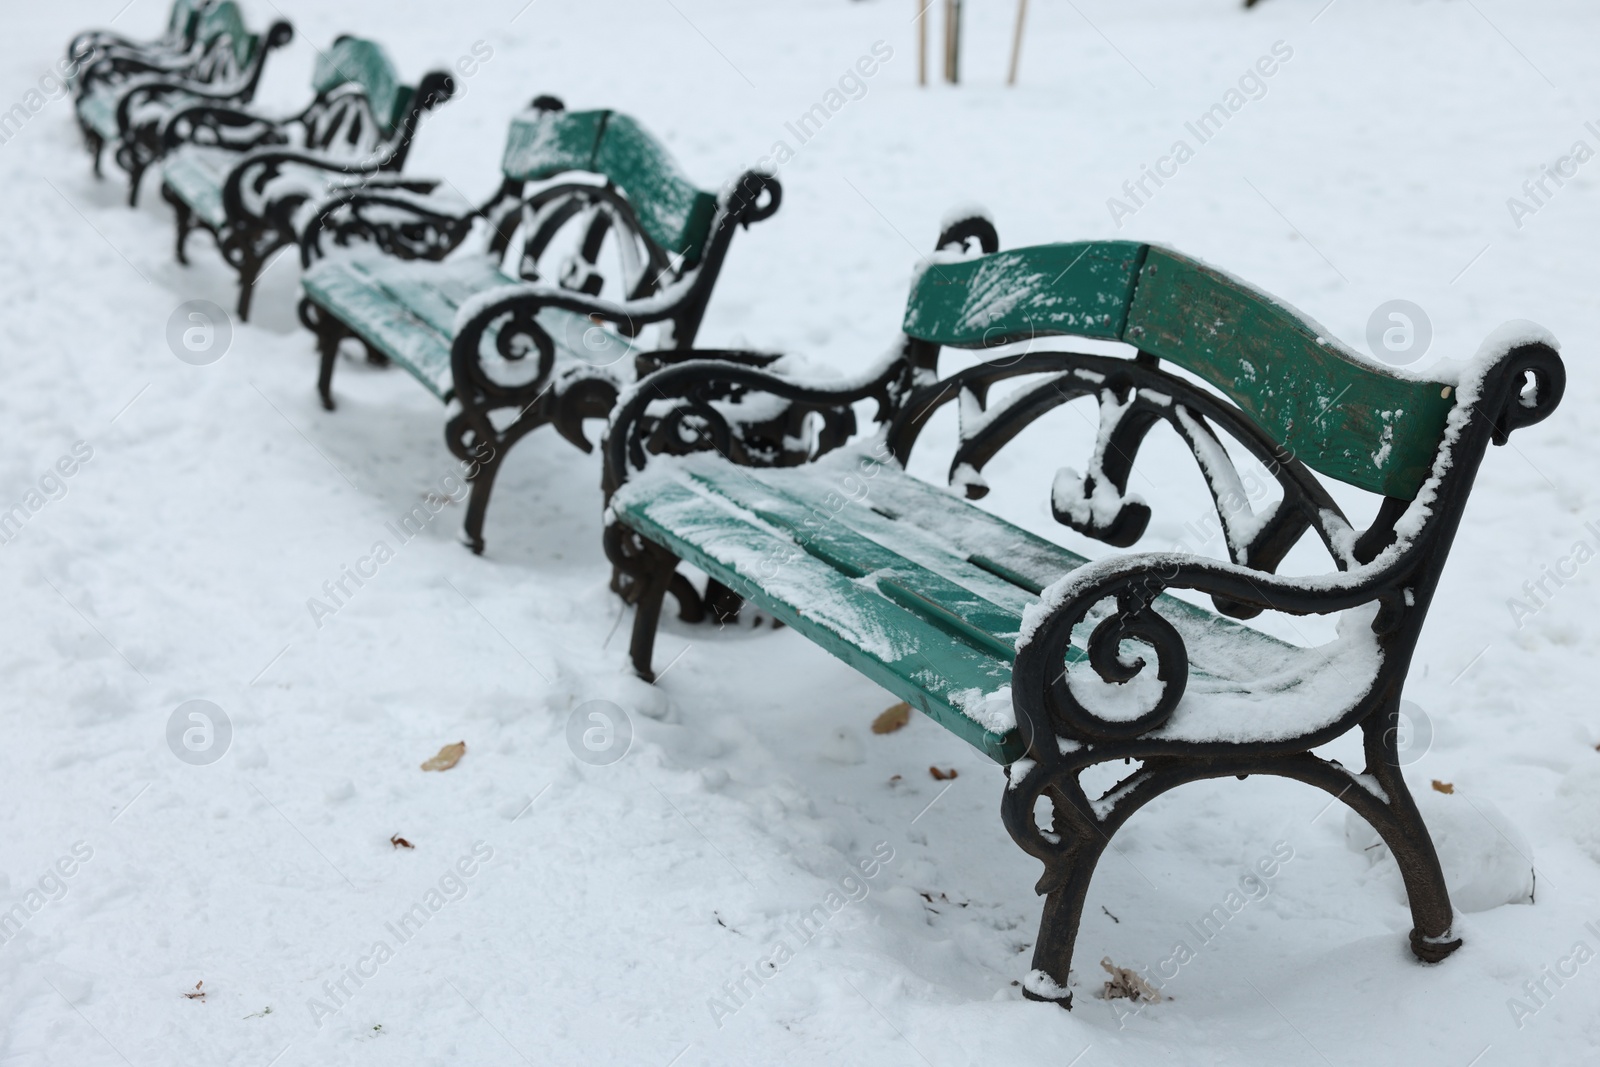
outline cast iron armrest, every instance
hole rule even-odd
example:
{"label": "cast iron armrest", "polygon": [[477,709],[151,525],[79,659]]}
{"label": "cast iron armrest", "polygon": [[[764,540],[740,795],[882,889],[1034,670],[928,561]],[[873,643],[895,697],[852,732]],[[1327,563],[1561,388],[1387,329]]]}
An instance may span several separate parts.
{"label": "cast iron armrest", "polygon": [[358,240],[368,241],[397,258],[440,260],[460,246],[471,232],[473,222],[482,216],[480,209],[457,200],[433,195],[441,182],[406,178],[400,175],[379,173],[367,176],[358,187],[337,192],[319,201],[298,236],[302,263],[307,268],[330,251],[329,244],[343,248]]}

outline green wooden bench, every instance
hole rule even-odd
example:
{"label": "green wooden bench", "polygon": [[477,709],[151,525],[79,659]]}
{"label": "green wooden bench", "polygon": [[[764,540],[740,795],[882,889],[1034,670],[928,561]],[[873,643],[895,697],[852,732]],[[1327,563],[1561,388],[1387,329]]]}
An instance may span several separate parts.
{"label": "green wooden bench", "polygon": [[[1203,778],[1275,773],[1318,786],[1343,800],[1375,826],[1400,862],[1413,914],[1412,951],[1437,962],[1459,945],[1440,864],[1399,769],[1397,713],[1409,662],[1485,448],[1551,413],[1563,393],[1564,369],[1553,343],[1539,328],[1519,323],[1494,334],[1460,376],[1414,377],[1369,364],[1282,303],[1172,250],[1127,241],[1047,245],[969,258],[949,251],[917,275],[905,312],[903,348],[884,368],[841,386],[708,361],[686,361],[639,380],[620,400],[607,437],[608,547],[623,592],[637,604],[632,658],[647,679],[662,597],[683,560],[835,654],[1008,769],[1002,819],[1018,844],[1043,862],[1044,914],[1025,993],[1070,1007],[1069,969],[1083,902],[1096,862],[1116,830],[1139,808],[1170,788]],[[1053,482],[1051,513],[1069,528],[1124,548],[1143,536],[1152,508],[1128,492],[1128,476],[1147,432],[1164,422],[1189,446],[1214,497],[1230,560],[1173,552],[1116,553],[1093,563],[967,502],[985,494],[984,465],[1043,414],[1079,397],[1099,402],[1100,432],[1083,474],[1064,468]],[[949,479],[968,499],[910,477],[902,466],[930,415],[954,402],[961,423]],[[941,347],[976,349],[1053,335],[1125,342],[1132,356],[1029,350],[938,377]],[[1267,610],[1295,615],[1343,613],[1339,639],[1314,649],[1283,643],[1237,621]],[[1381,497],[1376,520],[1364,532],[1350,523],[1317,474]],[[1273,573],[1292,546],[1314,538],[1333,560],[1329,574],[1289,579]],[[1368,765],[1359,774],[1311,751],[1359,727]],[[1238,454],[1253,456],[1282,494],[1254,504],[1241,489]],[[1134,764],[1115,786],[1091,796],[1079,774],[1125,759]],[[855,429],[854,403],[876,400],[880,432],[835,450]],[[1171,589],[1210,595],[1213,611],[1171,596]]]}
{"label": "green wooden bench", "polygon": [[[735,230],[771,216],[782,194],[775,178],[749,171],[719,196],[698,188],[683,176],[663,146],[629,116],[606,110],[569,112],[553,97],[541,97],[511,125],[498,193],[480,208],[438,195],[429,187],[372,185],[331,199],[318,207],[301,236],[306,265],[301,320],[317,335],[321,364],[318,387],[325,408],[334,408],[330,382],[342,341],[354,338],[373,356],[399,365],[454,411],[446,427],[447,444],[458,457],[475,465],[465,524],[465,539],[474,552],[483,551],[483,523],[495,476],[508,450],[526,433],[548,423],[583,451],[591,450],[582,421],[607,416],[619,389],[632,379],[640,360],[653,367],[694,342]],[[466,247],[474,227],[488,232],[485,246]],[[638,340],[647,328],[657,331],[653,346]]]}
{"label": "green wooden bench", "polygon": [[343,35],[318,57],[312,80],[314,98],[305,110],[286,119],[275,119],[223,104],[202,102],[175,109],[162,118],[151,137],[157,146],[151,154],[162,159],[162,195],[176,210],[177,260],[187,265],[186,240],[193,229],[207,230],[239,278],[238,314],[247,320],[255,281],[273,253],[299,242],[302,208],[333,193],[397,176],[403,167],[421,116],[451,97],[455,83],[444,71],[426,74],[415,88],[405,84],[381,46],[370,40]]}
{"label": "green wooden bench", "polygon": [[[286,21],[275,22],[264,36],[249,32],[239,7],[230,0],[202,3],[180,1],[173,8],[168,34],[181,33],[182,48],[158,44],[148,49],[106,44],[85,66],[76,81],[76,114],[98,178],[102,173],[102,156],[107,145],[114,147],[114,157],[129,177],[129,204],[136,203],[140,179],[151,160],[148,146],[154,127],[171,111],[203,103],[242,106],[253,99],[269,53],[293,40],[292,26]],[[92,34],[76,38],[68,51],[94,48]]]}

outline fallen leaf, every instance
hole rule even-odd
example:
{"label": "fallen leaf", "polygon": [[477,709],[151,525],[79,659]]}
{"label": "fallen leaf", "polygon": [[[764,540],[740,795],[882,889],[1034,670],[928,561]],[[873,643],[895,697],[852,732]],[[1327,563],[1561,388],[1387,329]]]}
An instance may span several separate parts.
{"label": "fallen leaf", "polygon": [[198,982],[195,987],[195,991],[187,992],[181,994],[188,999],[205,1001],[207,994],[200,989],[203,985],[203,980]]}
{"label": "fallen leaf", "polygon": [[888,780],[891,787],[897,786],[903,779],[903,776],[899,774],[895,774]]}
{"label": "fallen leaf", "polygon": [[873,722],[871,728],[872,732],[876,734],[886,734],[897,731],[908,724],[911,710],[909,703],[901,702],[890,707],[881,713]]}
{"label": "fallen leaf", "polygon": [[443,771],[455,767],[466,752],[466,744],[463,740],[456,743],[443,746],[436,755],[421,764],[421,768],[425,771]]}
{"label": "fallen leaf", "polygon": [[1446,782],[1436,779],[1432,780],[1432,788],[1439,793],[1448,794],[1453,794],[1454,790],[1453,783]]}
{"label": "fallen leaf", "polygon": [[1103,991],[1103,999],[1123,998],[1157,1003],[1162,1000],[1161,994],[1133,969],[1116,966],[1107,956],[1101,960],[1101,967],[1108,973],[1112,975],[1112,979],[1106,982]]}
{"label": "fallen leaf", "polygon": [[397,834],[390,837],[389,841],[393,847],[398,848],[414,849],[414,846],[406,839]]}
{"label": "fallen leaf", "polygon": [[934,779],[939,781],[952,780],[958,777],[958,771],[954,768],[947,770],[942,770],[935,766],[930,766],[929,773]]}

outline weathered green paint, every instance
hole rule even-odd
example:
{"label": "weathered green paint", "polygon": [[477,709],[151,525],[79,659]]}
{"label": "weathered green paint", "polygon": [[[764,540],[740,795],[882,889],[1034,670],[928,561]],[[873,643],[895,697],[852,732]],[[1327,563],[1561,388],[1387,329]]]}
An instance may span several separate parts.
{"label": "weathered green paint", "polygon": [[628,115],[612,112],[601,138],[593,169],[624,191],[639,220],[641,228],[662,248],[682,256],[691,265],[699,260],[716,210],[716,196],[693,187],[663,146]]}
{"label": "weathered green paint", "polygon": [[942,345],[980,347],[1047,335],[1064,334],[1120,340],[1139,268],[1147,246],[1133,242],[1110,241],[1051,244],[1002,252],[973,259],[929,263],[914,279],[904,318],[904,331],[910,336]]}
{"label": "weathered green paint", "polygon": [[[793,469],[750,469],[705,456],[679,461],[621,489],[611,503],[620,520],[756,602],[995,759],[1006,762],[1022,753],[1020,736],[990,732],[962,712],[952,695],[976,687],[990,693],[1009,683],[1022,616],[1042,589],[1088,561],[885,463],[852,454]],[[1239,662],[1283,652],[1283,642],[1166,594],[1160,598],[1161,612],[1186,636],[1197,676],[1232,677]]]}
{"label": "weathered green paint", "polygon": [[196,32],[197,40],[207,47],[220,37],[227,37],[236,62],[241,68],[248,64],[257,45],[256,36],[247,31],[241,9],[233,0],[224,0],[200,12]]}
{"label": "weathered green paint", "polygon": [[[795,551],[795,542],[778,530],[744,520],[733,503],[684,480],[653,484],[650,494],[630,494],[627,486],[612,503],[627,524],[715,577],[999,762],[1007,765],[1026,751],[1016,730],[1003,735],[988,731],[958,708],[954,694],[966,691],[993,692],[1010,683],[1011,663],[958,637],[814,555]],[[765,560],[783,560],[772,576],[762,573]],[[862,632],[875,637],[862,641]]]}
{"label": "weathered green paint", "polygon": [[543,181],[568,171],[592,171],[600,138],[611,112],[602,110],[575,111],[529,111],[515,117],[511,123],[502,162],[503,173],[509,180],[526,182]]}
{"label": "weathered green paint", "polygon": [[634,210],[642,230],[663,249],[681,256],[692,266],[702,254],[716,210],[716,195],[698,189],[685,178],[666,149],[631,117],[614,111],[531,111],[513,120],[503,160],[503,172],[514,181],[541,181],[572,170],[602,175],[621,191]]}
{"label": "weathered green paint", "polygon": [[218,231],[226,225],[226,213],[223,201],[223,186],[239,158],[239,154],[226,149],[188,144],[173,153],[163,162],[163,182],[201,219]]}
{"label": "weathered green paint", "polygon": [[1440,383],[1401,377],[1351,355],[1337,340],[1320,333],[1289,308],[1231,278],[1169,250],[1153,247],[1147,256],[1134,297],[1125,340],[1197,374],[1218,388],[1306,465],[1326,475],[1367,490],[1404,499],[1412,499],[1430,472],[1454,399]]}
{"label": "weathered green paint", "polygon": [[402,83],[395,67],[382,47],[374,41],[353,37],[343,37],[318,56],[312,82],[313,91],[320,94],[347,83],[359,86],[367,98],[378,121],[391,133],[404,118],[414,90]]}
{"label": "weathered green paint", "polygon": [[[492,258],[468,256],[442,263],[398,260],[385,257],[343,257],[321,261],[303,277],[303,289],[313,301],[418,380],[442,401],[449,402],[454,392],[451,350],[457,313],[462,304],[481,293],[517,282],[501,272]],[[588,318],[556,309],[542,310],[538,322],[551,335],[559,357],[605,364],[621,361],[628,349],[627,343],[605,330],[596,335]]]}
{"label": "weathered green paint", "polygon": [[169,17],[168,32],[171,37],[182,38],[186,36],[196,18],[205,4],[205,0],[174,0]]}
{"label": "weathered green paint", "polygon": [[1125,241],[1042,245],[926,267],[914,281],[903,322],[907,335],[943,345],[977,347],[1054,334],[1121,340],[1197,374],[1221,390],[1273,437],[1314,470],[1372,492],[1411,500],[1429,475],[1454,398],[1443,383],[1404,377],[1362,360],[1288,307],[1239,281],[1167,249]]}

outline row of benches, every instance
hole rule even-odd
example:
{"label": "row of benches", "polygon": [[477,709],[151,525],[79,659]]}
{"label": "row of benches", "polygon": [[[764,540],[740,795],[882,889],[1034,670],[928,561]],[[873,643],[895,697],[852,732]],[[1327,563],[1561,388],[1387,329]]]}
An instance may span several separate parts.
{"label": "row of benches", "polygon": [[[438,183],[395,176],[419,116],[451,93],[443,74],[405,90],[374,44],[343,37],[318,69],[315,103],[285,125],[242,111],[266,50],[260,43],[201,73],[241,95],[225,104],[167,72],[118,105],[116,127],[133,175],[159,157],[182,239],[192,224],[208,228],[248,284],[272,249],[298,243],[306,270],[300,318],[317,336],[323,405],[344,341],[405,370],[451,409],[445,439],[457,457],[480,460],[466,519],[467,544],[481,553],[485,510],[498,466],[517,439],[546,423],[586,452],[585,419],[610,419],[604,444],[605,542],[615,588],[635,609],[631,658],[646,679],[666,594],[690,620],[753,603],[890,690],[1008,769],[1001,814],[1016,843],[1043,863],[1044,913],[1025,994],[1070,1006],[1069,968],[1084,897],[1100,854],[1133,812],[1173,787],[1204,778],[1275,773],[1325,789],[1368,819],[1390,847],[1407,882],[1416,957],[1437,962],[1460,945],[1439,860],[1399,768],[1397,716],[1406,672],[1486,447],[1553,412],[1565,383],[1554,340],[1526,323],[1496,333],[1460,375],[1412,376],[1364,361],[1284,303],[1169,248],[1125,241],[1049,244],[1004,251],[986,218],[957,218],[912,283],[894,357],[848,382],[815,382],[775,372],[772,354],[693,347],[734,231],[776,212],[782,192],[772,176],[748,171],[716,195],[696,188],[636,121],[612,111],[571,112],[544,96],[512,123],[497,194],[477,207],[438,194]],[[1165,423],[1191,451],[1226,535],[1228,561],[1180,553],[1115,553],[1094,562],[970,504],[988,492],[983,468],[1041,416],[1081,398],[1098,405],[1101,426],[1083,475],[1064,469],[1052,488],[1051,514],[1072,531],[1122,549],[1141,540],[1154,512],[1127,487],[1148,432]],[[948,491],[909,476],[905,466],[925,426],[950,403],[960,415]],[[180,4],[170,32],[150,53],[207,62],[222,4]],[[1241,622],[1261,613],[1345,614],[1339,639],[1314,649],[1281,642]],[[97,86],[129,83],[89,65],[79,106],[93,147],[111,136]],[[1318,578],[1284,578],[1274,573],[1293,547],[1320,544],[1333,568]],[[1344,514],[1324,478],[1378,497],[1376,516],[1363,530]],[[1312,751],[1351,730],[1360,730],[1367,764],[1359,773]],[[1239,490],[1245,456],[1277,483],[1279,498],[1256,507]],[[984,350],[1028,343],[942,376],[942,350]],[[1133,765],[1110,790],[1086,792],[1082,775],[1116,761]],[[1050,337],[1121,343],[1121,354],[1037,348]],[[267,191],[296,166],[339,178],[331,191],[302,176],[292,194]],[[133,70],[130,43],[80,38],[75,55],[92,44]],[[360,143],[347,165],[317,154]],[[680,568],[686,562],[709,578],[700,591]]]}

